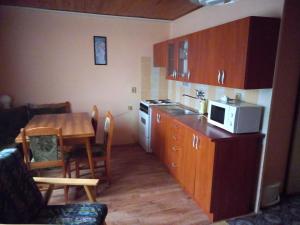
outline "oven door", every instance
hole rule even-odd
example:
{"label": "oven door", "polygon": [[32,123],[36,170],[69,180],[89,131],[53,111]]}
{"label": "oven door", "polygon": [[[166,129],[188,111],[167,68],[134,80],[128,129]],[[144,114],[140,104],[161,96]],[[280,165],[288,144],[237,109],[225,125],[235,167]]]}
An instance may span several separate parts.
{"label": "oven door", "polygon": [[139,127],[139,142],[142,147],[148,152],[150,151],[150,136],[149,132],[150,122],[150,116],[146,113],[145,112],[140,110],[139,113],[139,123],[138,121]]}

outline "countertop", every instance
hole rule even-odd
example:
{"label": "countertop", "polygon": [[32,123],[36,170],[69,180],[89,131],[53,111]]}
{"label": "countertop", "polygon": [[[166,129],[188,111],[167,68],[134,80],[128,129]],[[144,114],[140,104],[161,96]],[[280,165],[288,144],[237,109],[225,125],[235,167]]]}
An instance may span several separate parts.
{"label": "countertop", "polygon": [[153,106],[153,108],[159,109],[185,126],[192,129],[201,134],[208,137],[209,138],[213,141],[224,141],[229,140],[235,138],[247,138],[255,136],[262,138],[264,137],[264,134],[258,133],[237,134],[233,134],[215,126],[208,123],[206,117],[202,115],[172,115],[167,113],[163,108],[165,106]]}

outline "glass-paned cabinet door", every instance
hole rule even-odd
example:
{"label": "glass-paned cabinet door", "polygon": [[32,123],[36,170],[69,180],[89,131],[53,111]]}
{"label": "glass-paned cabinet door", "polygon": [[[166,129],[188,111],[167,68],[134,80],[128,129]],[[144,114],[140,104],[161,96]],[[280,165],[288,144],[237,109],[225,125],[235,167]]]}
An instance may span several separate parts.
{"label": "glass-paned cabinet door", "polygon": [[178,70],[179,76],[183,77],[187,77],[189,72],[188,69],[188,47],[189,49],[188,43],[188,39],[187,41],[186,39],[179,42],[178,55]]}
{"label": "glass-paned cabinet door", "polygon": [[176,76],[174,75],[176,71],[175,70],[175,44],[173,43],[169,43],[168,46],[168,67],[167,71],[169,76],[174,76],[172,77]]}

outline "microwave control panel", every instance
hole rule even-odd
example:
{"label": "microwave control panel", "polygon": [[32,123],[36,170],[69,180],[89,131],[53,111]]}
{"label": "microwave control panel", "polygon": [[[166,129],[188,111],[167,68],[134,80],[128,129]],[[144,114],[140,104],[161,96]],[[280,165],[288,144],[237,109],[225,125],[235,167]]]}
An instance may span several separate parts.
{"label": "microwave control panel", "polygon": [[228,127],[226,128],[232,132],[234,131],[235,123],[234,124],[235,118],[235,117],[237,109],[236,107],[229,107],[228,113],[225,126]]}

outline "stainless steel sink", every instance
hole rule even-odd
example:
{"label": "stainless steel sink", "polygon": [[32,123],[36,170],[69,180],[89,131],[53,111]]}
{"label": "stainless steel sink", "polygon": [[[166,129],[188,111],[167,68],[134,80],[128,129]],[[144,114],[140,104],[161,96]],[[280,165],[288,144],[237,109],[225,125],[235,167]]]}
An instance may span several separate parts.
{"label": "stainless steel sink", "polygon": [[173,105],[171,106],[164,106],[164,110],[172,115],[195,115],[200,114],[196,111],[191,110],[179,105]]}

